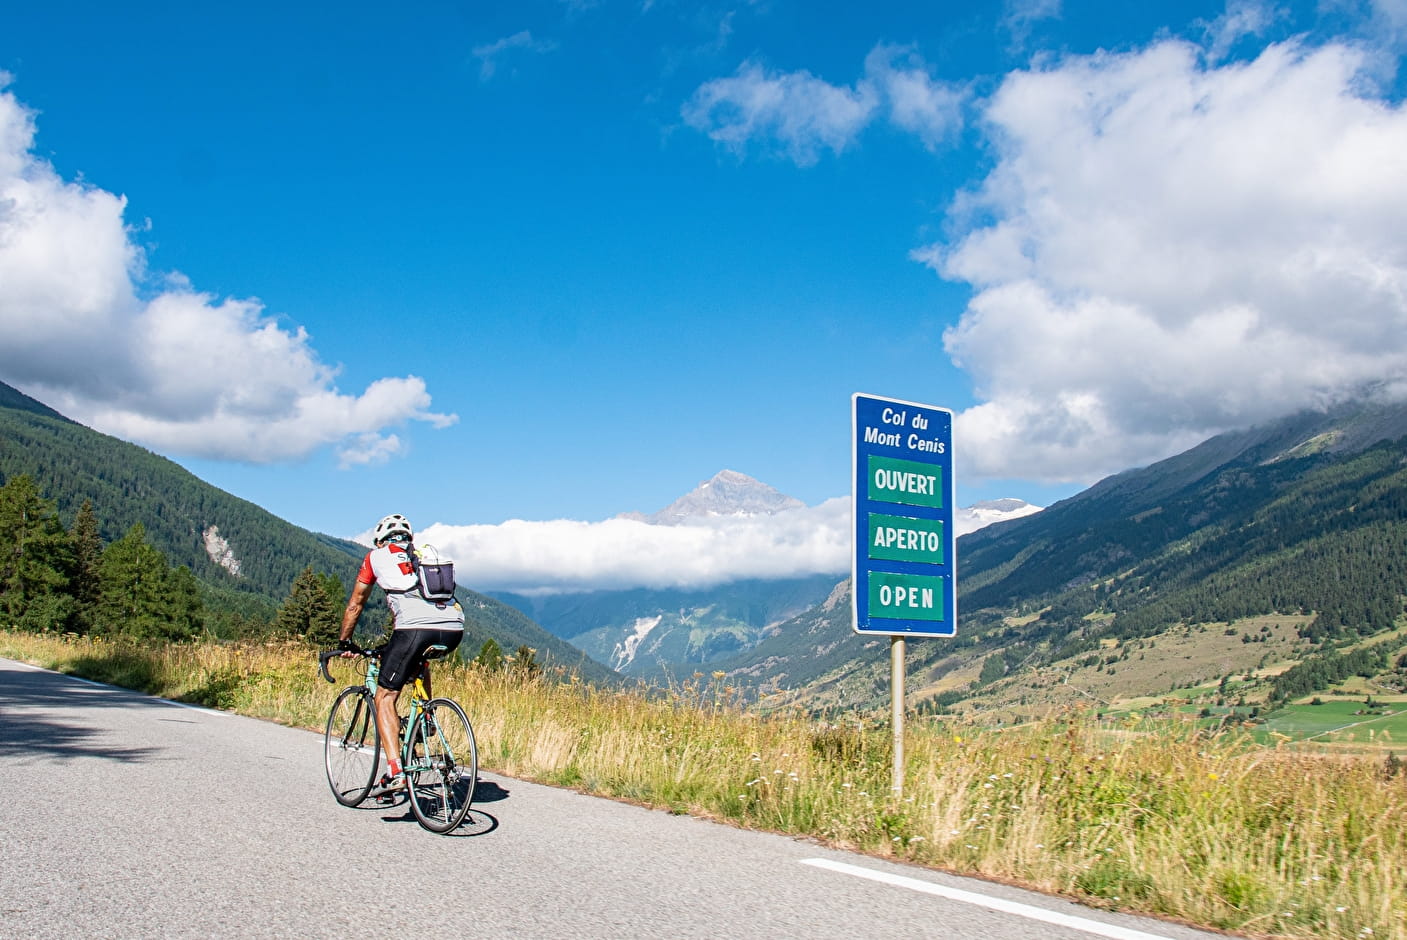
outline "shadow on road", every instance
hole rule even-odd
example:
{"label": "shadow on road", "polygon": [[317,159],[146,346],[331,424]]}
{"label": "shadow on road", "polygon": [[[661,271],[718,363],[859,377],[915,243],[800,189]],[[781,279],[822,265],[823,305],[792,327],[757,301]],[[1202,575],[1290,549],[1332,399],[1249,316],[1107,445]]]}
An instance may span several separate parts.
{"label": "shadow on road", "polygon": [[44,673],[7,669],[0,673],[0,759],[26,755],[47,755],[62,758],[97,757],[127,762],[147,760],[159,752],[159,748],[139,747],[114,747],[103,740],[103,734],[77,724],[65,723],[42,710],[82,708],[130,707],[137,696],[127,691],[83,684]]}
{"label": "shadow on road", "polygon": [[510,792],[502,787],[496,782],[479,779],[474,790],[473,804],[479,804],[502,801],[510,796]]}

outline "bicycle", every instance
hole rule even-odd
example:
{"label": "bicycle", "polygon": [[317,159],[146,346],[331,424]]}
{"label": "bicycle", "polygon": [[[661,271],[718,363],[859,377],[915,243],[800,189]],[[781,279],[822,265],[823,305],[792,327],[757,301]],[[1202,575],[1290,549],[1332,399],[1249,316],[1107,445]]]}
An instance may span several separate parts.
{"label": "bicycle", "polygon": [[[413,681],[410,714],[401,717],[399,741],[410,806],[417,821],[430,832],[447,833],[459,826],[468,814],[477,781],[477,750],[473,729],[462,708],[450,698],[429,698],[420,672]],[[328,782],[338,803],[350,807],[358,806],[375,790],[382,749],[376,728],[374,702],[383,648],[351,651],[362,658],[366,668],[362,682],[344,687],[330,710],[325,732],[325,764]],[[345,655],[339,651],[325,651],[318,654],[321,677],[334,684],[327,667],[330,660]],[[426,655],[427,661],[446,654],[448,648],[434,645]]]}

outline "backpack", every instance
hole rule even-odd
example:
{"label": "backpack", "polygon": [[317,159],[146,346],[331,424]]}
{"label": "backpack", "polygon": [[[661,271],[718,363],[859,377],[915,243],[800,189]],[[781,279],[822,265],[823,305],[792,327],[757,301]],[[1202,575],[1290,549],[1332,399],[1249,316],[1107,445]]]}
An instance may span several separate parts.
{"label": "backpack", "polygon": [[[418,550],[413,548],[409,553],[413,567],[418,579],[418,591],[424,599],[433,603],[453,602],[456,588],[453,561],[441,559],[437,549],[427,544]],[[433,555],[433,560],[425,556],[427,552]]]}

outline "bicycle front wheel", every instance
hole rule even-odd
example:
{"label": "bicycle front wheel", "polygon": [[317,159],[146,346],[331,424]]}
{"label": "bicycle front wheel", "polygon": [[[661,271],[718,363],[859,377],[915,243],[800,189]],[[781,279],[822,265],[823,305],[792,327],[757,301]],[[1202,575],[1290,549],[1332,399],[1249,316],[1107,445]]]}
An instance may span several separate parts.
{"label": "bicycle front wheel", "polygon": [[477,748],[472,728],[464,712],[456,702],[448,699],[434,699],[427,703],[412,729],[411,759],[406,768],[410,804],[414,815],[425,829],[446,834],[459,826],[468,813],[477,780]]}
{"label": "bicycle front wheel", "polygon": [[336,799],[345,806],[355,807],[365,799],[373,785],[380,755],[380,747],[375,724],[372,696],[364,687],[354,686],[345,689],[336,700],[329,715],[325,733],[325,765],[329,784]]}

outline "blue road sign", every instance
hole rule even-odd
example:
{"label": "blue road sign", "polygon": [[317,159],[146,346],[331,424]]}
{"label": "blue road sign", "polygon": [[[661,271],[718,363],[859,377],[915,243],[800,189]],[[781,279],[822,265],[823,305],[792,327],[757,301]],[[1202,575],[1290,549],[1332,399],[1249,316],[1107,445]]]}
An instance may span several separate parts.
{"label": "blue road sign", "polygon": [[956,570],[952,459],[952,412],[947,409],[856,393],[852,398],[854,551],[853,566],[854,629],[857,633],[952,638],[956,632]]}

